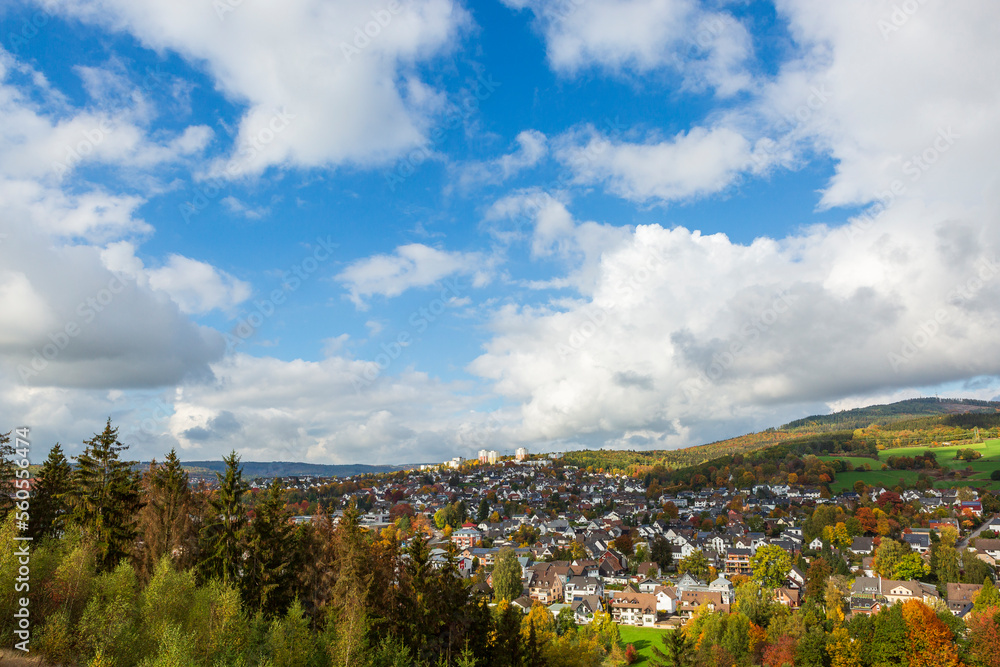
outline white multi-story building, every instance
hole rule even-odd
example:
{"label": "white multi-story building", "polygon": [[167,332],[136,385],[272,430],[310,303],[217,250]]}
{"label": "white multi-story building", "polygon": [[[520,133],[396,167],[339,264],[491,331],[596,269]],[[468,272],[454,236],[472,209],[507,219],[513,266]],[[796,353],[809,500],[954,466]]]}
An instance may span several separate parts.
{"label": "white multi-story building", "polygon": [[465,459],[459,456],[454,458],[447,462],[447,465],[452,468],[460,468]]}
{"label": "white multi-story building", "polygon": [[517,449],[515,453],[515,457],[517,461],[522,461],[526,459],[528,455],[528,450],[523,447]]}
{"label": "white multi-story building", "polygon": [[500,457],[499,453],[495,450],[491,450],[488,452],[487,459],[489,464],[495,464],[499,461]]}
{"label": "white multi-story building", "polygon": [[488,458],[489,452],[484,449],[480,449],[478,455],[478,459],[481,464],[485,464],[488,463]]}

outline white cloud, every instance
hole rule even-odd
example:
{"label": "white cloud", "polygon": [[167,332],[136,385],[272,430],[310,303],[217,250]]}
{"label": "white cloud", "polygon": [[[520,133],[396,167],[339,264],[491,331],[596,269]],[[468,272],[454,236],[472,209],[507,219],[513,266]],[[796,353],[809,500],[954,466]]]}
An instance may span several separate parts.
{"label": "white cloud", "polygon": [[466,187],[480,183],[501,183],[523,171],[537,165],[548,153],[547,139],[544,134],[535,130],[526,130],[519,133],[516,138],[517,147],[514,151],[487,162],[474,162],[460,166],[459,184]]}
{"label": "white cloud", "polygon": [[639,226],[626,242],[608,246],[599,258],[592,289],[576,300],[559,299],[544,307],[504,307],[496,313],[494,338],[469,368],[511,401],[522,403],[522,439],[636,445],[625,433],[657,434],[648,444],[704,438],[769,426],[838,398],[900,388],[924,387],[979,375],[1000,375],[1000,354],[990,353],[992,333],[1000,323],[1000,264],[989,262],[1000,255],[1000,230],[970,221],[955,223],[954,210],[907,200],[884,212],[870,229],[817,229],[779,241],[762,238],[748,246],[736,245],[722,235],[705,236],[679,227]]}
{"label": "white cloud", "polygon": [[504,197],[492,204],[484,216],[485,223],[492,234],[508,242],[525,237],[524,228],[530,228],[530,243],[531,255],[536,258],[554,257],[560,259],[569,270],[568,275],[547,280],[532,281],[529,285],[536,289],[573,287],[583,294],[590,294],[596,281],[599,262],[602,254],[614,249],[627,240],[629,233],[627,229],[590,221],[578,223],[574,220],[565,203],[551,194],[537,189],[527,189]]}
{"label": "white cloud", "polygon": [[[984,193],[984,175],[992,172],[1000,130],[991,120],[1000,110],[996,84],[984,74],[1000,66],[1000,6],[988,0],[978,0],[961,4],[919,3],[917,12],[894,17],[894,5],[853,0],[823,5],[802,0],[784,0],[777,5],[797,42],[802,56],[786,64],[761,101],[783,115],[792,115],[797,107],[809,116],[809,129],[817,146],[836,161],[836,173],[821,199],[824,207],[871,203],[899,180],[909,195],[940,201],[980,201]],[[933,155],[938,136],[949,131],[958,137],[947,151]],[[820,80],[824,86],[823,100],[804,110],[810,90]],[[925,171],[914,159],[926,151],[935,164]]]}
{"label": "white cloud", "polygon": [[[207,456],[217,456],[233,447],[249,460],[305,460],[332,463],[393,463],[439,461],[461,452],[467,455],[495,438],[499,425],[490,429],[482,415],[473,414],[474,400],[463,396],[459,386],[445,384],[407,368],[367,383],[365,374],[375,363],[330,357],[318,362],[298,360],[287,362],[271,358],[256,358],[238,354],[212,367],[218,381],[185,389],[174,405],[176,410],[168,425],[171,436],[187,448],[197,448]],[[225,428],[213,428],[213,421],[226,412]]]}
{"label": "white cloud", "polygon": [[612,193],[627,199],[640,202],[655,200],[667,202],[694,198],[719,192],[728,186],[743,172],[754,168],[753,151],[749,141],[736,131],[723,127],[709,129],[698,127],[663,141],[640,144],[616,141],[597,134],[592,128],[563,136],[557,158],[573,171],[575,183],[586,185],[602,184]]}
{"label": "white cloud", "polygon": [[225,207],[233,213],[252,220],[258,220],[270,214],[270,209],[266,207],[255,207],[248,205],[234,196],[229,195],[223,198],[221,202]]}
{"label": "white cloud", "polygon": [[630,71],[644,73],[663,68],[673,68],[683,75],[687,86],[694,89],[713,88],[719,96],[729,96],[749,87],[752,80],[745,67],[754,50],[747,29],[728,13],[704,11],[695,0],[612,0],[604,2],[544,2],[540,0],[505,0],[505,4],[516,9],[530,9],[536,17],[536,23],[545,38],[548,60],[555,70],[571,75],[594,65],[615,72]]}
{"label": "white cloud", "polygon": [[210,376],[209,364],[221,357],[226,346],[221,333],[193,324],[168,295],[109,270],[97,247],[84,245],[54,246],[49,237],[20,222],[17,210],[9,211],[2,227],[6,236],[0,246],[0,265],[5,267],[0,290],[1,306],[12,316],[0,345],[0,364],[6,376],[29,392],[29,387],[60,387],[117,388],[162,386]]}
{"label": "white cloud", "polygon": [[468,253],[444,251],[421,244],[410,244],[396,247],[394,254],[382,254],[355,261],[335,277],[348,288],[351,300],[359,307],[364,307],[364,299],[375,294],[393,298],[412,288],[428,287],[452,275],[473,275],[473,286],[481,286],[489,281],[492,261],[479,253]]}
{"label": "white cloud", "polygon": [[131,243],[123,241],[111,244],[101,253],[102,261],[109,270],[127,276],[141,285],[166,293],[185,314],[203,314],[217,309],[224,312],[232,312],[235,307],[251,296],[252,288],[249,284],[207,263],[176,254],[169,255],[165,264],[157,268],[147,268],[141,260],[135,256],[135,248]]}
{"label": "white cloud", "polygon": [[175,51],[213,77],[219,90],[235,103],[246,105],[230,160],[215,164],[214,173],[229,177],[257,174],[270,166],[320,167],[347,164],[371,165],[381,163],[425,142],[426,131],[441,100],[413,74],[418,64],[448,49],[471,19],[463,8],[450,0],[417,0],[376,6],[359,0],[325,1],[274,4],[155,0],[138,3],[124,0],[52,0],[46,6],[83,21],[130,33],[151,49]]}

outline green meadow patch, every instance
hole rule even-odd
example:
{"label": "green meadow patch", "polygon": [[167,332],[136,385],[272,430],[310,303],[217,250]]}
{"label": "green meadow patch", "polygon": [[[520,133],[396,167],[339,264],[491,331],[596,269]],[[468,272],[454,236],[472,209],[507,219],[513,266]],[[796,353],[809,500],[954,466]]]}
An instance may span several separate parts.
{"label": "green meadow patch", "polygon": [[[832,492],[837,493],[852,489],[856,481],[860,480],[871,486],[884,486],[890,488],[900,484],[901,479],[910,487],[916,482],[921,470],[881,470],[881,465],[893,456],[903,456],[914,457],[930,451],[936,455],[937,461],[942,467],[957,470],[973,469],[974,474],[964,479],[944,480],[934,479],[934,488],[948,488],[960,486],[977,486],[996,490],[1000,489],[1000,482],[990,480],[990,473],[1000,467],[1000,440],[991,440],[983,443],[932,447],[924,446],[886,449],[879,452],[879,461],[864,457],[819,456],[822,461],[847,460],[856,468],[869,464],[874,470],[868,471],[858,470],[838,474],[836,479],[830,486]],[[972,449],[981,453],[983,457],[972,462],[954,459],[957,452],[966,449]]]}
{"label": "green meadow patch", "polygon": [[655,645],[662,650],[661,635],[669,631],[661,628],[643,628],[625,625],[620,625],[619,629],[623,647],[633,643],[640,656],[634,664],[638,665],[649,664],[653,656],[652,649]]}

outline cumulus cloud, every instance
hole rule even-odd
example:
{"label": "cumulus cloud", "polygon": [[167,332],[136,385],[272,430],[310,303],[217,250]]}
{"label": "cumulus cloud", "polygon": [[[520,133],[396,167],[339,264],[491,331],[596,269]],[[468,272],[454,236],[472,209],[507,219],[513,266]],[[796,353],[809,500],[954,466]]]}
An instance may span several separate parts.
{"label": "cumulus cloud", "polygon": [[505,0],[505,4],[516,9],[528,9],[534,14],[536,23],[545,40],[548,59],[554,70],[571,75],[593,66],[616,72],[630,71],[644,73],[663,68],[675,69],[683,75],[687,86],[694,89],[713,88],[719,96],[730,96],[748,87],[752,79],[746,68],[753,51],[752,41],[746,28],[729,14],[703,10],[695,0],[615,0],[608,2],[545,2],[541,0]]}
{"label": "cumulus cloud", "polygon": [[135,254],[135,246],[125,240],[108,245],[100,254],[107,269],[126,276],[141,285],[167,293],[184,314],[204,314],[216,309],[231,313],[235,307],[250,297],[252,292],[250,284],[240,280],[210,264],[176,254],[171,254],[163,265],[156,268],[147,268]]}
{"label": "cumulus cloud", "polygon": [[[779,242],[762,238],[745,247],[721,235],[704,235],[681,228],[639,227],[629,241],[603,254],[593,295],[571,303],[563,299],[545,308],[508,306],[496,314],[495,335],[469,370],[494,382],[496,391],[522,404],[523,438],[555,441],[592,436],[599,441],[617,442],[629,431],[657,432],[654,442],[668,441],[679,433],[705,437],[707,428],[772,425],[760,419],[784,410],[785,417],[824,400],[894,387],[920,387],[980,374],[1000,374],[1000,354],[983,354],[992,331],[1000,322],[1000,266],[990,262],[1000,249],[999,233],[973,226],[976,250],[958,267],[948,260],[952,241],[939,241],[949,216],[903,205],[880,219],[880,232],[861,241],[839,230],[821,229]],[[979,291],[964,297],[954,290],[978,280]],[[930,221],[915,234],[912,223],[915,218]]]}
{"label": "cumulus cloud", "polygon": [[453,275],[473,275],[473,286],[481,286],[489,281],[491,260],[479,253],[466,253],[441,250],[422,244],[410,244],[397,247],[393,255],[381,254],[356,261],[343,270],[336,279],[347,287],[352,301],[359,307],[364,307],[366,297],[377,295],[389,297],[398,296],[408,289],[427,287]]}
{"label": "cumulus cloud", "polygon": [[216,164],[212,172],[225,178],[259,173],[270,166],[319,167],[353,164],[368,165],[382,163],[426,141],[426,131],[441,102],[415,74],[416,65],[448,49],[471,19],[463,8],[450,0],[418,0],[375,7],[359,0],[328,2],[316,0],[291,4],[203,3],[196,0],[154,0],[138,3],[121,0],[54,0],[46,3],[49,8],[82,21],[130,33],[151,49],[173,51],[205,70],[232,102],[246,106],[230,158]]}
{"label": "cumulus cloud", "polygon": [[222,356],[225,346],[221,333],[192,323],[168,295],[108,269],[98,248],[86,245],[54,246],[47,237],[7,218],[0,254],[4,271],[0,278],[0,306],[18,322],[6,328],[0,347],[0,361],[6,374],[25,387],[76,387],[99,388],[155,387],[210,377],[209,364]]}
{"label": "cumulus cloud", "polygon": [[691,199],[716,193],[726,188],[743,172],[756,168],[766,160],[753,160],[753,148],[744,136],[730,128],[722,127],[709,129],[697,127],[664,141],[645,143],[631,143],[610,139],[595,132],[592,128],[563,137],[557,156],[573,173],[575,183],[585,185],[603,184],[609,192],[629,200],[641,202],[652,200],[666,202]]}

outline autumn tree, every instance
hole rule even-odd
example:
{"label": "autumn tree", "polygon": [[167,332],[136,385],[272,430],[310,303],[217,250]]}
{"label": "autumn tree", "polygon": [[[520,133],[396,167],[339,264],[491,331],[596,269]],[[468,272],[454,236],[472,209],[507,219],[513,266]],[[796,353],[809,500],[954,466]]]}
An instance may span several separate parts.
{"label": "autumn tree", "polygon": [[0,434],[0,521],[1,523],[13,507],[15,492],[15,447],[10,440],[10,432]]}
{"label": "autumn tree", "polygon": [[369,610],[368,597],[373,578],[366,537],[359,523],[359,516],[356,508],[353,504],[345,510],[333,535],[333,584],[330,595],[330,603],[327,607],[327,645],[333,664],[348,667],[364,664],[369,646],[369,631],[372,621]]}
{"label": "autumn tree", "polygon": [[492,583],[495,599],[511,601],[521,596],[523,591],[522,576],[522,569],[515,552],[509,548],[504,548],[498,553],[492,575]]}
{"label": "autumn tree", "polygon": [[139,556],[139,570],[147,576],[151,575],[159,560],[165,555],[169,555],[173,561],[183,567],[192,563],[197,551],[197,534],[191,518],[195,512],[193,495],[190,488],[188,476],[176,454],[172,448],[160,466],[153,462],[143,478],[143,490],[147,501],[139,516],[139,524],[142,541],[142,549]]}
{"label": "autumn tree", "polygon": [[892,579],[895,575],[896,570],[902,560],[911,551],[907,545],[888,538],[884,538],[875,553],[872,566],[874,571],[881,577]]}
{"label": "autumn tree", "polygon": [[677,569],[679,574],[689,574],[698,579],[704,580],[708,578],[710,571],[710,566],[707,558],[701,549],[697,549],[678,563]]}
{"label": "autumn tree", "polygon": [[981,612],[991,608],[1000,608],[1000,593],[994,585],[991,579],[987,579],[982,588],[974,599],[974,611]]}
{"label": "autumn tree", "polygon": [[817,557],[812,562],[807,572],[806,580],[806,597],[812,599],[817,599],[822,595],[826,585],[826,580],[831,575],[831,570],[826,560],[821,557]]}
{"label": "autumn tree", "polygon": [[757,550],[750,560],[750,565],[753,571],[750,579],[768,588],[777,588],[781,586],[792,566],[791,558],[785,550],[776,545],[765,545]]}
{"label": "autumn tree", "polygon": [[916,600],[909,600],[902,604],[902,615],[906,626],[907,636],[907,658],[910,667],[956,667],[959,663],[957,649],[953,641],[953,633],[937,616],[932,610],[921,602]]}
{"label": "autumn tree", "polygon": [[1000,608],[995,606],[977,609],[965,619],[968,629],[968,642],[970,654],[976,659],[977,663],[986,667],[1000,667],[1000,614]]}

